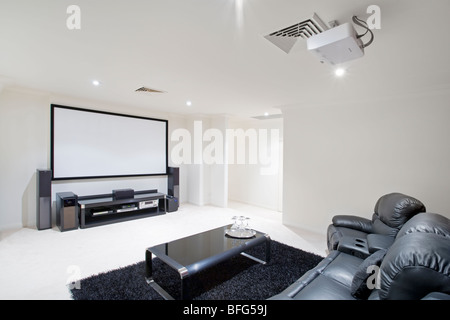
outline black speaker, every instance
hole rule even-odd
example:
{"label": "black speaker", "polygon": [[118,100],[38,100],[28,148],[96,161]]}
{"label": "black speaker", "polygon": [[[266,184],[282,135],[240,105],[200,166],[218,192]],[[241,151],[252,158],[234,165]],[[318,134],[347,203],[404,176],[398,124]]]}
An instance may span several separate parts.
{"label": "black speaker", "polygon": [[169,167],[168,170],[168,195],[176,198],[179,199],[179,168],[173,167]]}
{"label": "black speaker", "polygon": [[60,231],[66,231],[71,230],[78,229],[79,224],[78,217],[78,197],[72,192],[65,192],[61,193],[56,193],[56,225],[59,227]]}
{"label": "black speaker", "polygon": [[42,170],[38,169],[36,174],[37,188],[36,192],[37,196],[36,221],[36,225],[38,230],[48,229],[52,228],[51,203],[51,186],[52,174],[51,170]]}
{"label": "black speaker", "polygon": [[129,199],[133,199],[135,194],[134,189],[118,189],[116,190],[112,190],[113,200]]}
{"label": "black speaker", "polygon": [[172,196],[167,196],[166,199],[160,199],[159,204],[159,209],[161,210],[165,210],[165,212],[173,212],[177,211],[179,206],[178,199]]}

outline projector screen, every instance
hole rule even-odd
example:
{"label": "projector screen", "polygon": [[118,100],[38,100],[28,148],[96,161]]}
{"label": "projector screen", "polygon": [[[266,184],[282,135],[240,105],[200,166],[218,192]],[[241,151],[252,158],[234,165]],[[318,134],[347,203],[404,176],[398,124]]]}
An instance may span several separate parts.
{"label": "projector screen", "polygon": [[167,174],[168,156],[168,120],[163,120],[105,112],[83,109],[51,104],[51,167],[54,180],[112,177],[156,175],[163,175]]}

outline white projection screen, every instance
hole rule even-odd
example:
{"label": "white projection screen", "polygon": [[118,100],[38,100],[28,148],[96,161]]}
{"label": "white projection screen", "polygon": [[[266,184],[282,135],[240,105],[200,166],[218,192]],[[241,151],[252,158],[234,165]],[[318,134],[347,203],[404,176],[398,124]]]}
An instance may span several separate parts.
{"label": "white projection screen", "polygon": [[168,156],[168,120],[163,120],[76,108],[51,104],[51,120],[52,124],[51,131],[51,167],[54,180],[113,177],[163,175],[167,174]]}

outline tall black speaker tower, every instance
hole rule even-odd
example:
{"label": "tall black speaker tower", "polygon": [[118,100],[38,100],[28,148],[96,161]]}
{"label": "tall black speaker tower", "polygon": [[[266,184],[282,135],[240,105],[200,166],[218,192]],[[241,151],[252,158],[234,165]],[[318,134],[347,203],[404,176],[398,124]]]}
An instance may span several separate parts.
{"label": "tall black speaker tower", "polygon": [[36,221],[36,225],[38,230],[48,229],[52,227],[51,210],[51,184],[52,174],[51,170],[40,170],[38,169],[36,174],[37,188],[36,192],[37,196]]}
{"label": "tall black speaker tower", "polygon": [[179,168],[173,167],[169,167],[168,170],[168,195],[176,198],[179,199]]}

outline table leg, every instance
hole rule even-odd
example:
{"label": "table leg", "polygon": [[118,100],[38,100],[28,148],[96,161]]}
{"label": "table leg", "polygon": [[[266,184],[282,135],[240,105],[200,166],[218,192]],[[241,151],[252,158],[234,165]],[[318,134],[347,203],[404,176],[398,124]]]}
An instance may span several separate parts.
{"label": "table leg", "polygon": [[146,251],[145,260],[145,274],[146,282],[161,296],[166,300],[173,300],[173,297],[169,294],[161,287],[155,282],[152,276],[153,276],[152,265],[152,253],[148,250]]}
{"label": "table leg", "polygon": [[148,250],[146,250],[145,261],[146,262],[145,267],[145,275],[147,282],[152,279],[152,253]]}
{"label": "table leg", "polygon": [[241,252],[240,254],[259,263],[264,265],[270,262],[271,256],[271,240],[269,236],[267,235],[265,235],[266,239],[265,244],[265,261],[264,261],[249,254],[244,252]]}
{"label": "table leg", "polygon": [[271,239],[268,235],[264,236],[266,237],[266,244],[265,242],[266,248],[266,263],[269,263],[271,258]]}
{"label": "table leg", "polygon": [[189,284],[189,274],[188,270],[184,267],[178,270],[179,275],[180,273],[181,283],[181,299],[184,300],[190,300],[191,298]]}
{"label": "table leg", "polygon": [[184,278],[186,279],[181,279],[181,299],[184,300],[191,300],[191,298],[189,288],[189,278]]}

